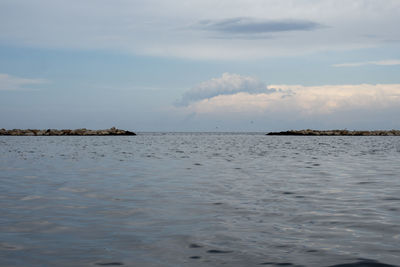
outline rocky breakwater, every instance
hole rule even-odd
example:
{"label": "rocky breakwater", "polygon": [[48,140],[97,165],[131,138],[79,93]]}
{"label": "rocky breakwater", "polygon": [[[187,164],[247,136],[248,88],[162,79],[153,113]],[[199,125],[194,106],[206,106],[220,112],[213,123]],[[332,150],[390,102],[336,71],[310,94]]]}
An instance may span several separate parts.
{"label": "rocky breakwater", "polygon": [[119,129],[113,127],[109,129],[99,130],[90,130],[85,128],[72,130],[70,129],[64,129],[60,130],[54,129],[39,130],[35,129],[11,129],[13,130],[0,129],[0,135],[15,136],[128,136],[137,135],[133,132]]}
{"label": "rocky breakwater", "polygon": [[283,135],[290,136],[288,135],[295,136],[400,136],[400,130],[387,130],[365,131],[360,131],[338,130],[314,130],[308,129],[306,130],[294,130],[278,132],[271,132],[266,134],[269,135]]}

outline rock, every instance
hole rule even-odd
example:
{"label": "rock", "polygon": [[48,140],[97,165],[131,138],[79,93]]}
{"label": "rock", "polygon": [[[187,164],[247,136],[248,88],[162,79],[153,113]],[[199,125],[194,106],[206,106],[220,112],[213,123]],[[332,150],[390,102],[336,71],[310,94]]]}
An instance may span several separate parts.
{"label": "rock", "polygon": [[372,131],[359,131],[337,130],[315,130],[307,129],[305,130],[294,130],[278,132],[271,132],[266,134],[269,135],[285,135],[308,136],[400,136],[400,130],[394,130],[386,131],[382,130]]}
{"label": "rock", "polygon": [[0,135],[24,136],[110,136],[108,135],[117,136],[121,135],[126,136],[131,136],[136,135],[134,132],[113,128],[102,130],[89,130],[85,128],[77,129],[73,130],[67,129],[57,130],[59,129],[49,129],[45,130],[29,129],[24,130],[18,129],[7,130],[3,128],[0,131]]}

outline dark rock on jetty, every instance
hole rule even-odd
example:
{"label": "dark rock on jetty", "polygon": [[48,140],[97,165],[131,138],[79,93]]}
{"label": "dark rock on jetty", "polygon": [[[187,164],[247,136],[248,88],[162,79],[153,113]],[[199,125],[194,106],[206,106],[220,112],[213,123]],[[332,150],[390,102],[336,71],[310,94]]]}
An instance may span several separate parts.
{"label": "dark rock on jetty", "polygon": [[89,130],[84,128],[72,130],[68,129],[59,130],[55,129],[40,130],[34,129],[24,129],[26,130],[18,129],[7,130],[5,129],[0,129],[0,135],[17,136],[129,136],[136,135],[134,132],[113,128],[102,130]]}
{"label": "dark rock on jetty", "polygon": [[306,130],[294,130],[278,132],[271,132],[266,134],[269,135],[284,135],[289,136],[287,135],[302,136],[400,136],[400,130],[391,130],[387,131],[383,130],[371,131],[359,131],[337,130],[314,130],[308,129]]}

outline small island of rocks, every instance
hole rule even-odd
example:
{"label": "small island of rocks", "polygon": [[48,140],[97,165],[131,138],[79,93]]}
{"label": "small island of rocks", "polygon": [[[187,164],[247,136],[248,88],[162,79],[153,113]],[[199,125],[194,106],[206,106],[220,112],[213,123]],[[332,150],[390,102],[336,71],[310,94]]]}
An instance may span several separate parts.
{"label": "small island of rocks", "polygon": [[309,129],[305,130],[293,130],[278,132],[270,132],[265,135],[273,135],[296,136],[400,136],[400,130],[386,130],[364,131],[359,131],[353,130],[355,131],[343,130],[314,130]]}
{"label": "small island of rocks", "polygon": [[13,130],[0,129],[0,136],[130,136],[137,135],[133,132],[119,129],[113,127],[109,129],[99,130],[90,130],[85,128],[70,130],[72,129],[64,129],[60,130],[54,129],[46,129],[42,130],[34,129],[11,129]]}

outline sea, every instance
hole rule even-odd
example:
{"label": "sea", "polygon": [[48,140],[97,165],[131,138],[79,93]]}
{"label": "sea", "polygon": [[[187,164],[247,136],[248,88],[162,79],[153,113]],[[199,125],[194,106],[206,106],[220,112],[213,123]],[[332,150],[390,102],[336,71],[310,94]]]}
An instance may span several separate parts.
{"label": "sea", "polygon": [[400,136],[267,136],[263,133],[138,133],[138,136],[0,136],[0,266],[234,266],[326,266],[345,267],[398,266],[400,262]]}

